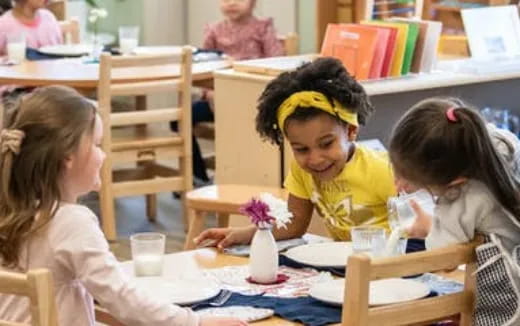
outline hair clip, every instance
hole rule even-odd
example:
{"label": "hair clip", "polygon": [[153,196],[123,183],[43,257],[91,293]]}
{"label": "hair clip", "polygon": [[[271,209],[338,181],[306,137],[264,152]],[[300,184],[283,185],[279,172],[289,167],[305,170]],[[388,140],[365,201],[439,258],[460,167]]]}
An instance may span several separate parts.
{"label": "hair clip", "polygon": [[446,112],[446,116],[448,120],[449,121],[455,123],[459,121],[459,120],[455,114],[456,107],[450,107]]}

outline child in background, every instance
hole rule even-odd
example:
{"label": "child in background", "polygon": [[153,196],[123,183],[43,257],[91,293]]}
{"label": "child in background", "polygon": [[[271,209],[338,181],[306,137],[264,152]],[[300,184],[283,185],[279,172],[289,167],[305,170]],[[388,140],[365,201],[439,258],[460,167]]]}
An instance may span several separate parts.
{"label": "child in background", "polygon": [[45,5],[49,0],[14,0],[14,7],[3,14],[0,18],[0,56],[6,55],[7,40],[7,36],[18,33],[24,33],[27,47],[36,49],[44,46],[60,44],[63,42],[61,29],[55,17],[49,10],[45,9]]}
{"label": "child in background", "polygon": [[484,235],[485,243],[477,248],[477,292],[474,325],[516,325],[520,324],[520,239],[520,185],[514,175],[511,162],[506,161],[507,156],[502,152],[495,136],[491,135],[485,123],[478,113],[456,100],[433,98],[418,103],[407,112],[396,125],[390,143],[390,156],[396,175],[407,184],[427,189],[438,199],[433,216],[428,216],[415,202],[411,203],[418,216],[415,223],[408,231],[411,236],[426,237],[426,248],[435,248],[470,241],[478,233]]}
{"label": "child in background", "polygon": [[[212,25],[206,26],[202,49],[218,50],[235,60],[241,60],[270,57],[283,55],[283,47],[277,36],[273,23],[272,18],[262,19],[255,17],[253,13],[256,0],[220,0],[220,9],[225,18],[224,20]],[[201,101],[194,102],[192,109],[192,121],[193,125],[203,122],[210,122],[214,121],[213,91],[204,89]],[[200,151],[199,143],[193,138],[193,159],[194,175],[203,182],[209,181],[206,171],[206,167]]]}
{"label": "child in background", "polygon": [[[168,303],[157,302],[135,287],[122,272],[99,227],[97,217],[87,208],[77,204],[77,197],[98,188],[100,184],[99,171],[105,157],[99,146],[102,138],[102,124],[93,103],[73,90],[65,87],[54,86],[39,89],[21,99],[19,106],[7,122],[8,127],[0,132],[0,172],[2,177],[0,189],[0,270],[23,272],[37,268],[47,268],[52,272],[55,283],[55,291],[60,325],[95,325],[93,297],[116,318],[127,325],[247,325],[239,320],[215,318],[200,319],[193,311]],[[0,295],[0,319],[26,323],[30,322],[29,301],[22,297],[10,295]]]}
{"label": "child in background", "polygon": [[[359,127],[365,123],[373,108],[362,86],[349,75],[339,60],[331,58],[320,58],[293,71],[283,73],[267,85],[259,100],[256,122],[257,130],[262,137],[276,144],[281,144],[284,136],[290,144],[295,158],[285,182],[289,194],[288,205],[295,218],[285,229],[273,229],[276,240],[300,237],[306,232],[314,209],[319,213],[334,240],[350,240],[350,231],[353,226],[364,225],[388,226],[387,199],[396,195],[391,168],[386,153],[375,151],[355,143]],[[255,233],[255,225],[242,228],[222,228],[205,230],[194,241],[199,243],[206,239],[216,240],[217,246],[221,248],[236,244],[248,244]]]}

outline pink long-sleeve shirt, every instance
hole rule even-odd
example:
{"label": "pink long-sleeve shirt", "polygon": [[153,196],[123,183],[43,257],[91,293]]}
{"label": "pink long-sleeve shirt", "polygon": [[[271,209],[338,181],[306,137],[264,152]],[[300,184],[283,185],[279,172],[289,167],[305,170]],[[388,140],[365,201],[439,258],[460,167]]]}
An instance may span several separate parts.
{"label": "pink long-sleeve shirt", "polygon": [[[97,217],[86,207],[73,204],[63,204],[46,228],[33,236],[24,245],[21,250],[20,265],[23,270],[39,268],[47,268],[52,272],[55,284],[55,293],[60,325],[95,326],[93,297],[115,317],[125,324],[130,325],[178,326],[183,325],[194,326],[199,324],[199,318],[193,311],[168,303],[157,302],[135,287],[121,270],[117,261],[111,252],[103,234],[99,227]],[[9,295],[0,295],[0,318],[23,323],[30,322],[28,298]]]}
{"label": "pink long-sleeve shirt", "polygon": [[7,39],[7,35],[23,32],[26,38],[26,46],[30,48],[39,48],[44,46],[60,44],[63,43],[62,34],[60,27],[54,15],[49,10],[43,9],[39,9],[36,14],[36,17],[33,23],[29,25],[21,22],[13,16],[12,9],[1,16],[0,17],[0,55],[6,55]]}
{"label": "pink long-sleeve shirt", "polygon": [[272,18],[261,19],[256,17],[251,17],[243,23],[234,23],[228,20],[221,21],[215,24],[206,26],[205,30],[203,49],[212,49],[221,51],[237,60],[241,60],[279,56],[284,55],[282,44],[277,38],[276,32],[273,23]]}

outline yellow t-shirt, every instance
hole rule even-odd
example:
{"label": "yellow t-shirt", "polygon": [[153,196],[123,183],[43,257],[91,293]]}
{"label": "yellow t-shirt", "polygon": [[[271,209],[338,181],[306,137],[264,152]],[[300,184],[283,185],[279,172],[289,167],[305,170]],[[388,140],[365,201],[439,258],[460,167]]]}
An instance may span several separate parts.
{"label": "yellow t-shirt", "polygon": [[296,161],[292,162],[290,171],[283,184],[291,194],[299,198],[311,200],[332,236],[336,240],[350,241],[350,230],[352,226],[365,225],[376,225],[388,228],[387,199],[396,195],[393,175],[387,153],[373,150],[356,144],[356,149],[351,159],[345,166],[340,174],[333,180],[326,182],[314,179],[311,174],[303,170]]}

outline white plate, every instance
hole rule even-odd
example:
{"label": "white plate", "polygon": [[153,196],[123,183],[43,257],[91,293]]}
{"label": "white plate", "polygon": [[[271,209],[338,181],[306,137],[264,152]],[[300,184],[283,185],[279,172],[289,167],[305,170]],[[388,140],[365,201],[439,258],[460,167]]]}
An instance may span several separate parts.
{"label": "white plate", "polygon": [[247,322],[251,322],[264,319],[270,317],[274,315],[274,311],[271,309],[250,307],[246,306],[230,306],[228,307],[221,307],[209,308],[197,311],[200,316],[223,317],[230,317],[239,319]]}
{"label": "white plate", "polygon": [[59,45],[45,46],[38,49],[38,52],[45,54],[51,55],[64,56],[80,56],[88,54],[92,51],[92,44],[62,44],[64,45]]}
{"label": "white plate", "polygon": [[284,254],[288,257],[298,262],[318,267],[342,267],[346,266],[348,256],[352,255],[352,246],[351,242],[327,242],[323,243],[316,243],[299,246],[290,249]]}
{"label": "white plate", "polygon": [[[419,299],[427,296],[430,292],[430,288],[426,284],[412,280],[397,278],[370,281],[369,300],[369,305],[375,306],[408,301]],[[317,283],[310,288],[309,295],[318,300],[334,305],[342,305],[344,300],[344,289],[345,279],[336,279],[328,282]]]}
{"label": "white plate", "polygon": [[[180,54],[181,50],[182,50],[182,46],[139,46],[132,51],[133,54],[140,55],[159,55],[176,54]],[[191,46],[193,52],[197,51],[197,48]]]}
{"label": "white plate", "polygon": [[175,279],[170,279],[159,277],[135,277],[134,281],[138,287],[147,292],[150,296],[162,301],[177,304],[188,305],[206,300],[216,296],[220,292],[220,288],[215,284],[208,281],[191,281]]}

